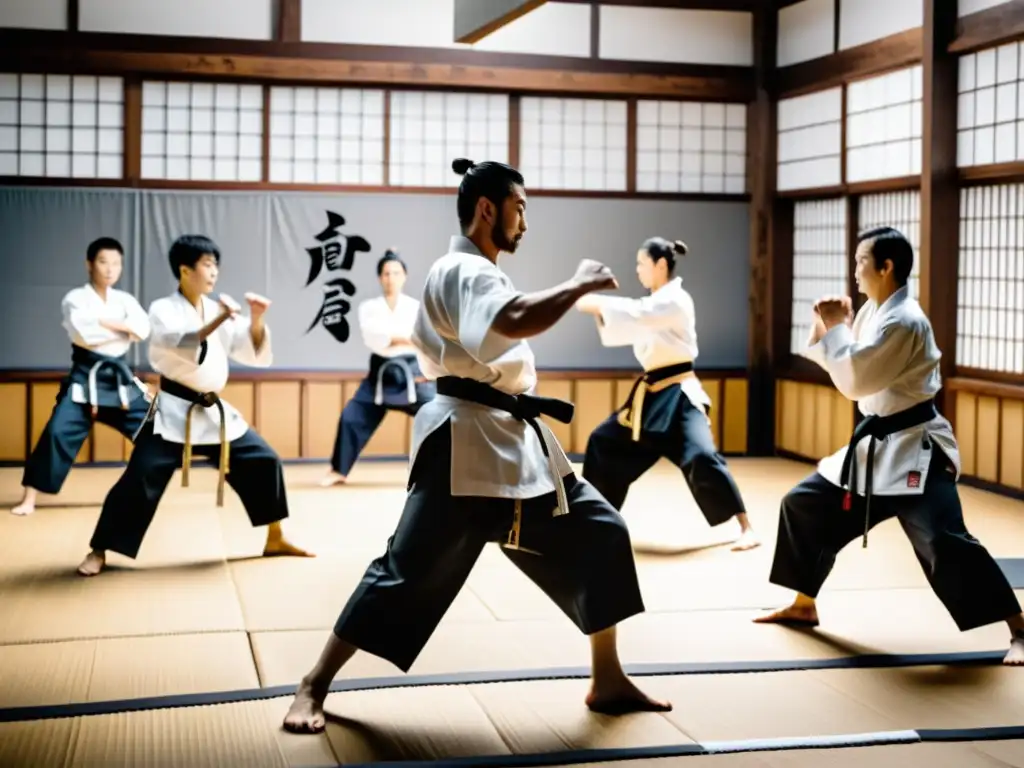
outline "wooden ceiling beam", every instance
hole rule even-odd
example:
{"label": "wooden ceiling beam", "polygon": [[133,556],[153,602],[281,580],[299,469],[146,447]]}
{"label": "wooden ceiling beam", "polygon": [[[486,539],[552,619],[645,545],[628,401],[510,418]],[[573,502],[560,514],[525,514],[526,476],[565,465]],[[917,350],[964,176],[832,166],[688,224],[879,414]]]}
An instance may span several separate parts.
{"label": "wooden ceiling beam", "polygon": [[0,66],[10,71],[162,76],[185,78],[211,78],[298,83],[343,83],[423,87],[454,87],[500,91],[566,94],[574,93],[747,102],[753,93],[753,67],[610,61],[581,58],[489,53],[456,49],[424,49],[353,45],[263,42],[128,35],[104,35],[89,33],[19,32],[0,31]]}

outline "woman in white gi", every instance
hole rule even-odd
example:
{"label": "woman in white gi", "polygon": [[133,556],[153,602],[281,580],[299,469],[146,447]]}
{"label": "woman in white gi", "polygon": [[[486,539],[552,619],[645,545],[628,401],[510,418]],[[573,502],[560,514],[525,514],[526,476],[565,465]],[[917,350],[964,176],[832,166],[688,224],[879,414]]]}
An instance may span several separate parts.
{"label": "woman in white gi", "polygon": [[86,260],[89,282],[68,292],[62,301],[63,325],[70,337],[72,353],[71,369],[61,385],[52,413],[25,466],[23,476],[24,495],[20,503],[10,511],[17,515],[30,515],[34,510],[38,492],[58,494],[95,422],[107,424],[131,441],[142,425],[149,408],[146,386],[135,377],[125,359],[132,343],[144,341],[150,334],[150,325],[146,313],[131,294],[114,288],[122,273],[124,252],[121,244],[113,238],[102,237],[88,245]]}
{"label": "woman in white gi", "polygon": [[956,484],[960,471],[958,447],[950,422],[938,413],[934,399],[941,388],[939,351],[927,316],[908,294],[907,281],[913,266],[913,248],[901,233],[887,226],[861,234],[856,255],[856,282],[868,299],[854,319],[850,297],[821,299],[815,306],[812,328],[805,356],[822,366],[842,395],[856,402],[864,417],[855,429],[849,445],[821,461],[816,471],[794,488],[782,500],[771,582],[798,592],[794,603],[754,621],[801,626],[818,625],[816,598],[842,548],[861,535],[866,547],[869,529],[896,516],[908,538],[932,588],[962,632],[1004,620],[1012,635],[1004,664],[1024,665],[1024,619],[1019,602],[1004,573],[986,548],[966,528]]}
{"label": "woman in white gi", "polygon": [[631,345],[645,372],[635,383],[625,404],[594,430],[588,439],[583,474],[620,512],[631,484],[663,457],[679,466],[698,506],[711,527],[736,518],[741,533],[732,550],[748,550],[760,545],[747,516],[740,492],[714,442],[708,415],[712,404],[692,368],[698,354],[694,303],[679,277],[674,277],[676,257],[688,253],[685,243],[657,237],[648,239],[637,252],[637,276],[650,295],[640,299],[589,294],[575,304],[580,311],[595,315],[602,344],[606,346]]}
{"label": "woman in white gi", "polygon": [[358,320],[363,340],[371,352],[369,372],[340,415],[330,470],[321,482],[322,487],[344,483],[353,465],[389,410],[396,410],[412,415],[435,396],[435,386],[423,377],[410,339],[420,302],[402,292],[407,278],[406,265],[395,250],[388,250],[378,263],[377,272],[383,295],[360,303],[358,310]]}

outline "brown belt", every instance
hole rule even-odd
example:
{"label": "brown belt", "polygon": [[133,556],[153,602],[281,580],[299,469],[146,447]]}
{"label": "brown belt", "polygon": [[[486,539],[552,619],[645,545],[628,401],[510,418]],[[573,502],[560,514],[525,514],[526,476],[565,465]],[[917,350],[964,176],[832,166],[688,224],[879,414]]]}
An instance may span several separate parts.
{"label": "brown belt", "polygon": [[191,424],[194,411],[198,408],[217,407],[220,417],[220,426],[219,430],[220,446],[217,493],[217,507],[223,507],[226,477],[228,472],[230,457],[230,443],[227,439],[225,410],[223,403],[217,394],[212,392],[200,393],[171,379],[161,376],[160,383],[161,391],[188,401],[190,405],[185,419],[183,461],[182,468],[182,487],[189,487],[190,472],[192,459]]}

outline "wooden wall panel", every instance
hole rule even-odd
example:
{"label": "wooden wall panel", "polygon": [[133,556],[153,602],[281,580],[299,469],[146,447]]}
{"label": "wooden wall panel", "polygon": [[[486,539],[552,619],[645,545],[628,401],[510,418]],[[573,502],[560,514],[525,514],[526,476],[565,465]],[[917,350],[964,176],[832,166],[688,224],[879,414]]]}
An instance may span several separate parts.
{"label": "wooden wall panel", "polygon": [[[301,382],[288,382],[260,381],[258,387],[256,401],[256,418],[250,422],[279,455],[283,459],[299,458],[301,454]],[[246,381],[227,385],[225,392],[226,398],[244,415],[241,404],[234,401],[232,395],[236,393],[227,391],[234,387],[246,387]],[[243,389],[238,389],[238,393],[244,400]]]}
{"label": "wooden wall panel", "polygon": [[1024,401],[1003,399],[1002,404],[1000,459],[999,474],[1001,484],[1017,489],[1024,489]]}
{"label": "wooden wall panel", "polygon": [[22,383],[0,383],[0,461],[26,461],[26,431],[28,427],[28,387]]}
{"label": "wooden wall panel", "polygon": [[93,427],[92,434],[93,447],[92,462],[122,462],[125,457],[125,439],[119,432],[108,426],[97,422]]}
{"label": "wooden wall panel", "polygon": [[959,446],[961,457],[961,470],[963,474],[972,476],[976,475],[976,439],[977,429],[976,422],[977,398],[974,394],[967,392],[956,392],[956,406],[955,435]]}
{"label": "wooden wall panel", "polygon": [[999,399],[995,397],[982,396],[977,399],[977,421],[975,445],[975,475],[980,479],[990,482],[998,482],[999,476],[999,440],[1000,432],[999,428],[1000,414]]}
{"label": "wooden wall panel", "polygon": [[776,426],[776,447],[783,452],[814,460],[818,460],[833,453],[848,443],[854,427],[854,405],[831,386],[786,380],[780,380],[778,388]]}
{"label": "wooden wall panel", "polygon": [[[327,461],[333,447],[338,416],[361,382],[313,375],[308,378],[286,374],[279,380],[255,377],[232,381],[222,394],[285,460],[303,458]],[[537,389],[540,395],[568,399],[576,404],[576,414],[571,426],[547,420],[567,453],[583,454],[591,431],[624,402],[635,379],[611,371],[606,378],[592,372],[576,377],[569,372],[561,376],[542,376]],[[0,442],[0,461],[24,462],[26,438],[36,439],[50,415],[58,386],[55,377],[22,382],[12,378],[0,385],[1,426],[5,426]],[[713,435],[720,451],[733,454],[746,453],[748,385],[746,379],[722,376],[701,381],[713,402],[711,418]],[[410,447],[413,419],[403,414],[390,412],[362,454],[367,457],[407,456]],[[103,425],[97,425],[78,462],[125,462],[133,452],[131,443]]]}
{"label": "wooden wall panel", "polygon": [[586,379],[576,381],[575,398],[576,411],[572,425],[573,435],[573,452],[584,453],[589,434],[605,419],[611,414],[615,406],[613,398],[615,389],[614,380],[608,379],[602,380]]}
{"label": "wooden wall panel", "polygon": [[723,379],[724,393],[722,415],[724,419],[722,443],[720,450],[725,453],[734,454],[743,454],[747,452],[748,436],[748,410],[747,406],[749,394],[748,380],[744,379]]}
{"label": "wooden wall panel", "polygon": [[719,381],[715,379],[702,380],[702,385],[711,402],[711,411],[709,415],[711,423],[711,430],[715,446],[721,449],[721,433],[722,401],[721,386]]}
{"label": "wooden wall panel", "polygon": [[306,457],[328,458],[333,450],[340,415],[343,407],[344,395],[344,387],[342,382],[305,382],[305,394],[302,405],[303,433],[302,455]]}

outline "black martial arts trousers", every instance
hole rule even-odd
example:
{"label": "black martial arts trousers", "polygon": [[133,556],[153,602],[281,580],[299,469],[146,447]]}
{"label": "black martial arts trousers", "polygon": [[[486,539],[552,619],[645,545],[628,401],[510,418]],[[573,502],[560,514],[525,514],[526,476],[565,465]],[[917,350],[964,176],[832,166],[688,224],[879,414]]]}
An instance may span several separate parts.
{"label": "black martial arts trousers", "polygon": [[339,474],[347,476],[364,448],[376,431],[389,410],[395,410],[414,416],[430,398],[426,397],[410,404],[376,404],[374,400],[374,382],[368,377],[362,381],[356,392],[345,406],[339,418],[337,432],[331,459],[331,468]]}
{"label": "black martial arts trousers", "polygon": [[[410,489],[401,519],[383,554],[371,563],[333,628],[338,638],[390,662],[405,672],[411,667],[464,584],[486,543],[505,541],[513,524],[513,499],[451,496],[450,484],[451,462],[451,427],[446,422],[422,443],[410,476]],[[629,534],[621,517],[587,482],[570,476],[564,479],[571,512],[556,517],[551,514],[557,505],[555,492],[523,501],[520,546],[535,550],[538,554],[502,548],[502,552],[553,600],[584,634],[591,635],[644,611]]]}
{"label": "black martial arts trousers", "polygon": [[[1022,609],[1003,572],[986,548],[967,531],[955,480],[955,469],[943,452],[935,446],[923,494],[912,496],[872,496],[869,528],[896,516],[908,538],[936,596],[941,600],[961,632],[1008,619]],[[771,582],[815,598],[833,568],[838,551],[865,532],[865,497],[853,494],[849,511],[842,508],[845,491],[815,472],[790,491],[782,500],[776,548],[770,578]]]}
{"label": "black martial arts trousers", "polygon": [[741,495],[724,459],[717,451],[705,413],[694,405],[676,384],[645,396],[640,441],[633,441],[631,430],[618,422],[618,413],[613,413],[589,435],[582,474],[617,510],[621,510],[631,485],[664,456],[680,468],[699,509],[711,526],[717,526],[746,511]]}
{"label": "black martial arts trousers", "polygon": [[[59,493],[83,444],[90,434],[93,424],[90,406],[74,402],[69,390],[61,390],[50,417],[24,467],[22,485],[49,494]],[[111,427],[131,441],[145,420],[149,407],[149,401],[139,393],[126,410],[119,407],[99,406],[95,421]]]}
{"label": "black martial arts trousers", "polygon": [[[90,544],[91,549],[113,551],[131,558],[136,557],[162,497],[175,471],[182,465],[183,445],[167,441],[155,434],[151,420],[141,429],[126,469],[107,495]],[[282,464],[276,453],[251,427],[245,434],[230,443],[229,466],[226,481],[238,494],[253,526],[265,525],[288,518],[288,509]],[[220,455],[220,444],[192,446],[193,454],[207,457],[216,465]]]}

